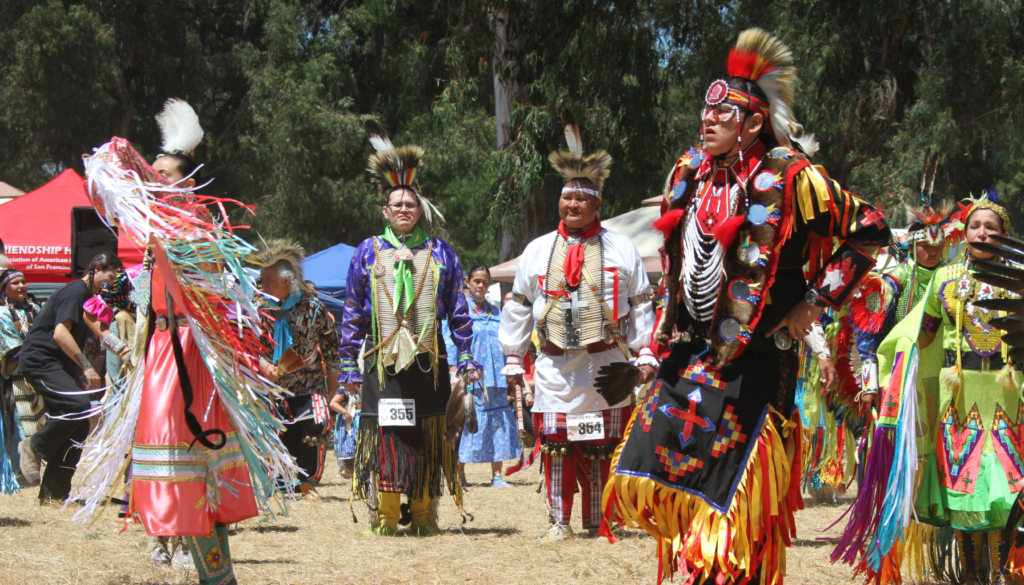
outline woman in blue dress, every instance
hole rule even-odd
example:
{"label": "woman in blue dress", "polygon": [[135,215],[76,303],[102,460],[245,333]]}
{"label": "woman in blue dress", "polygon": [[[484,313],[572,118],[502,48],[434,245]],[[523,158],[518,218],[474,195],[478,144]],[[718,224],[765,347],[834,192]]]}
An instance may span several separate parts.
{"label": "woman in blue dress", "polygon": [[[470,270],[467,284],[469,313],[473,323],[472,351],[476,359],[483,367],[482,380],[474,384],[472,390],[476,404],[479,432],[470,435],[464,428],[459,449],[460,473],[465,485],[464,463],[492,463],[492,487],[510,487],[501,477],[502,461],[518,458],[521,454],[521,445],[516,427],[515,416],[507,397],[507,385],[505,377],[500,373],[505,363],[505,357],[498,344],[498,329],[501,313],[499,308],[487,302],[485,298],[491,283],[488,267],[480,265]],[[443,337],[446,343],[448,355],[458,355],[457,351],[450,339],[446,322]]]}

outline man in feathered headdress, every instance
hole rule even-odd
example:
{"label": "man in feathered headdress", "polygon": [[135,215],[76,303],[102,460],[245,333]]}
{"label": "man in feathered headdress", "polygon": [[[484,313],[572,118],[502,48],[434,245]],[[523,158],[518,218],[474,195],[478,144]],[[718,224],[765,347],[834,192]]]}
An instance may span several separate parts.
{"label": "man in feathered headdress", "polygon": [[[738,582],[760,578],[764,583],[782,580],[784,549],[794,531],[793,512],[802,507],[798,477],[801,448],[800,419],[793,406],[799,362],[795,342],[809,333],[823,306],[841,308],[873,265],[876,248],[891,238],[883,215],[862,199],[844,190],[808,160],[817,146],[792,116],[792,87],[796,77],[789,48],[760,28],[742,32],[728,59],[728,78],[713,82],[706,93],[701,126],[702,147],[683,154],[669,175],[657,228],[665,234],[665,280],[670,294],[655,338],[668,339],[675,328],[683,335],[659,370],[654,385],[635,410],[624,445],[613,460],[614,474],[604,494],[602,534],[611,537],[608,523],[614,520],[643,528],[660,540],[661,577],[669,576],[682,565],[702,582]],[[811,236],[844,241],[839,248],[809,245]],[[828,252],[807,258],[815,249]],[[809,279],[802,268],[810,261]]]}
{"label": "man in feathered headdress", "polygon": [[[582,496],[583,527],[595,534],[600,521],[600,495],[609,477],[610,456],[622,438],[634,386],[651,378],[658,363],[647,346],[655,322],[648,278],[640,255],[630,238],[603,228],[599,216],[604,182],[608,176],[612,158],[603,150],[585,156],[578,126],[570,109],[561,113],[569,150],[554,152],[548,157],[552,166],[566,181],[558,201],[561,220],[557,230],[530,242],[522,254],[513,287],[513,299],[504,306],[498,338],[508,361],[503,373],[509,376],[509,388],[524,387],[522,366],[535,325],[542,342],[536,363],[533,413],[537,442],[526,467],[542,452],[550,526],[540,540],[550,543],[574,536],[569,524],[577,482]],[[628,365],[634,352],[641,352],[638,364],[643,371]]]}
{"label": "man in feathered headdress", "polygon": [[249,256],[248,261],[260,266],[262,291],[269,297],[269,313],[275,320],[265,325],[275,341],[260,361],[259,367],[266,377],[292,393],[282,400],[283,420],[288,428],[280,437],[300,468],[299,489],[307,500],[316,496],[315,488],[323,473],[330,426],[328,399],[336,394],[339,386],[338,377],[340,370],[339,335],[326,309],[310,285],[303,279],[301,263],[306,254],[301,246],[284,240],[273,239],[264,243],[258,252]]}
{"label": "man in feathered headdress", "polygon": [[[432,502],[441,495],[443,480],[460,508],[462,497],[457,451],[446,439],[457,413],[450,406],[449,363],[470,380],[477,380],[477,367],[471,352],[472,325],[463,288],[462,270],[458,258],[448,242],[430,235],[420,224],[421,217],[429,224],[441,215],[421,194],[416,178],[424,151],[418,146],[395,147],[379,125],[369,120],[365,128],[376,153],[371,155],[369,170],[385,202],[381,211],[388,222],[383,234],[363,241],[356,249],[349,270],[342,329],[340,380],[352,396],[357,383],[362,382],[362,403],[355,471],[357,488],[380,518],[371,530],[378,535],[394,535],[399,527],[401,493],[408,495],[412,533],[427,537],[440,532],[431,518]],[[439,321],[447,320],[458,356],[446,356]],[[366,365],[360,373],[357,362],[361,354]]]}

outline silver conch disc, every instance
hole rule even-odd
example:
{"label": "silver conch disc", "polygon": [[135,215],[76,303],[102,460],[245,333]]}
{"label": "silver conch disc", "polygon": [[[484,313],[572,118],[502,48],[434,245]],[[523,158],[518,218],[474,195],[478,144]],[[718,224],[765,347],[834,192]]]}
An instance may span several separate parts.
{"label": "silver conch disc", "polygon": [[734,318],[725,318],[720,321],[719,326],[719,334],[725,341],[730,342],[734,341],[739,338],[740,328],[740,323]]}
{"label": "silver conch disc", "polygon": [[756,265],[760,257],[760,249],[755,243],[747,246],[740,246],[737,250],[737,255],[740,262],[746,265],[751,266]]}
{"label": "silver conch disc", "polygon": [[774,342],[777,348],[784,351],[790,349],[793,344],[793,340],[787,335],[780,331],[773,334]]}
{"label": "silver conch disc", "polygon": [[750,205],[747,213],[746,218],[752,225],[758,226],[762,225],[767,221],[768,215],[767,209],[764,205],[755,203]]}
{"label": "silver conch disc", "polygon": [[734,300],[740,302],[746,302],[750,294],[750,287],[748,282],[740,278],[729,283],[729,287],[728,289],[730,297]]}

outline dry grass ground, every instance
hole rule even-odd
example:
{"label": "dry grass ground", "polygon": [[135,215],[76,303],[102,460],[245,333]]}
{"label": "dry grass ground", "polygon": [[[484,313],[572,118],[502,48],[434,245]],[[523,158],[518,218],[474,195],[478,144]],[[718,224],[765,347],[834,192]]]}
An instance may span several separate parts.
{"label": "dry grass ground", "polygon": [[[329,461],[321,501],[292,503],[289,516],[270,523],[255,519],[240,524],[230,538],[239,583],[247,584],[366,583],[625,583],[653,583],[656,577],[654,540],[641,533],[630,531],[614,546],[601,539],[578,539],[552,546],[534,542],[547,526],[535,470],[517,474],[515,488],[495,489],[484,485],[490,472],[487,465],[467,465],[468,480],[474,485],[466,499],[476,521],[462,525],[450,499],[445,499],[440,512],[444,536],[428,539],[401,536],[389,539],[365,536],[365,505],[355,503],[361,522],[354,525],[349,510],[349,484],[338,477],[336,463]],[[110,509],[90,534],[68,521],[72,512],[37,504],[35,488],[11,497],[0,496],[0,584],[195,584],[197,575],[151,565],[144,531],[136,525],[121,535],[114,510]],[[837,529],[822,533],[845,509],[845,505],[815,505],[807,498],[808,508],[798,514],[799,539],[788,553],[788,585],[850,583],[853,575],[844,565],[831,565],[827,560],[833,544],[819,539],[836,535]],[[573,527],[579,529],[579,503],[577,498]]]}

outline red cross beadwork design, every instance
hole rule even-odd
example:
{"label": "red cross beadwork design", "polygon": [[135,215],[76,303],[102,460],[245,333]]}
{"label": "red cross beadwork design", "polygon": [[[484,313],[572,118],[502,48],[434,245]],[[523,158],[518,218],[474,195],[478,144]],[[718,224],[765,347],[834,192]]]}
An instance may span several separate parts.
{"label": "red cross beadwork design", "polygon": [[722,424],[718,428],[718,433],[712,449],[712,456],[717,458],[736,446],[739,443],[746,442],[748,436],[741,432],[742,427],[738,422],[738,418],[734,413],[734,409],[733,405],[728,405],[724,411]]}
{"label": "red cross beadwork design", "polygon": [[659,445],[656,447],[655,451],[669,476],[669,481],[674,481],[695,469],[699,469],[703,467],[703,462],[694,458],[672,450]]}
{"label": "red cross beadwork design", "polygon": [[701,417],[696,414],[697,404],[701,402],[701,397],[700,390],[696,389],[688,395],[689,403],[688,409],[684,411],[671,405],[665,405],[657,408],[669,417],[684,420],[684,428],[680,435],[680,439],[681,447],[685,448],[693,439],[692,433],[694,425],[699,425],[702,430],[706,432],[713,432],[716,428],[707,417]]}
{"label": "red cross beadwork design", "polygon": [[860,220],[862,225],[866,227],[876,225],[880,226],[884,225],[882,221],[885,217],[885,216],[880,207],[876,209],[869,209]]}

